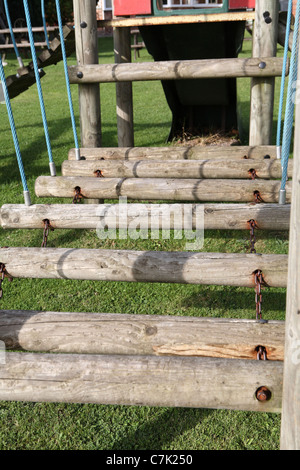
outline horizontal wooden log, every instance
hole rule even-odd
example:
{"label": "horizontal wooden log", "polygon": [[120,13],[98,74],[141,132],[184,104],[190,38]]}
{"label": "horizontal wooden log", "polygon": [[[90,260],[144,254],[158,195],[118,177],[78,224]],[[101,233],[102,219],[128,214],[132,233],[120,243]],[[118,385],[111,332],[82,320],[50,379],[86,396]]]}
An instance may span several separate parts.
{"label": "horizontal wooden log", "polygon": [[29,311],[2,311],[0,313],[0,341],[4,341],[6,349],[20,349],[35,352],[45,352],[91,354],[150,355],[187,356],[248,359],[257,360],[257,346],[265,346],[268,360],[283,361],[285,332],[284,322],[271,321],[267,323],[260,323],[254,320],[225,319],[138,315],[91,313],[72,313]]}
{"label": "horizontal wooden log", "polygon": [[[255,202],[257,193],[259,193],[261,200],[266,203],[278,203],[281,181],[244,180],[220,179],[175,179],[153,178],[102,178],[80,177],[61,177],[41,176],[36,179],[35,186],[35,192],[38,197],[48,197],[73,198],[75,194],[75,187],[80,188],[83,197],[89,199],[115,199],[121,197],[127,197],[128,199],[147,200],[196,201],[207,202]],[[288,182],[286,186],[287,194],[287,203],[290,203],[292,182]]]}
{"label": "horizontal wooden log", "polygon": [[[87,176],[91,177],[96,176],[112,178],[120,178],[124,177],[129,178],[137,177],[144,178],[199,178],[220,179],[224,178],[229,179],[251,179],[254,171],[257,178],[264,179],[282,178],[282,166],[280,160],[267,160],[245,159],[241,160],[231,159],[208,159],[206,160],[149,160],[129,161],[123,160],[102,161],[88,160],[74,161],[68,160],[63,162],[62,167],[62,176]],[[292,177],[293,167],[293,160],[291,160],[288,169],[288,177]]]}
{"label": "horizontal wooden log", "polygon": [[[80,148],[81,156],[88,160],[116,160],[121,159],[134,161],[143,159],[156,160],[178,160],[182,159],[189,160],[203,160],[215,158],[227,159],[231,159],[235,158],[240,159],[262,159],[267,157],[273,159],[277,159],[276,146],[259,146],[255,147],[243,146],[212,146],[181,146],[158,147],[130,147],[96,148]],[[70,149],[67,159],[75,160],[75,149]]]}
{"label": "horizontal wooden log", "polygon": [[[22,28],[13,28],[14,35],[15,34],[28,33],[28,28],[24,27],[20,27]],[[43,32],[44,34],[44,27],[42,26],[40,27],[32,27],[32,31],[33,33],[38,32]],[[46,28],[48,32],[53,32],[58,30],[60,28],[57,26],[47,26],[47,28]],[[1,34],[6,34],[10,35],[11,33],[9,28],[5,29],[1,29]]]}
{"label": "horizontal wooden log", "polygon": [[[14,49],[14,45],[12,44],[0,44],[0,50],[10,49]],[[29,48],[31,47],[30,43],[24,42],[22,43],[18,43],[17,46],[20,49],[25,48]],[[45,47],[47,46],[47,42],[43,41],[44,42],[35,42],[35,47]]]}
{"label": "horizontal wooden log", "polygon": [[[127,204],[126,217],[124,217],[124,201],[121,210],[118,205],[104,204],[93,204],[89,205],[81,204],[44,204],[27,206],[8,204],[1,207],[0,214],[1,225],[5,229],[44,229],[44,219],[49,220],[53,228],[62,229],[97,229],[101,217],[105,217],[105,221],[110,228],[115,224],[116,228],[127,229],[138,217],[142,226],[152,228],[154,221],[157,229],[182,229],[182,221],[185,213],[192,213],[192,229],[197,229],[196,215],[204,211],[204,229],[231,230],[249,230],[249,220],[255,220],[259,230],[289,230],[290,212],[290,205],[266,204],[159,204]],[[166,213],[170,214],[170,218],[165,217]]]}
{"label": "horizontal wooden log", "polygon": [[[0,400],[9,401],[87,403],[125,405],[138,405],[172,407],[183,407],[245,410],[269,412],[280,412],[282,397],[282,362],[274,361],[252,361],[231,359],[140,356],[56,354],[22,353],[6,353],[6,363],[0,366]],[[266,401],[257,401],[256,392],[262,385],[270,389],[271,399]]]}
{"label": "horizontal wooden log", "polygon": [[[68,67],[70,82],[74,84],[91,83],[106,83],[140,81],[165,80],[208,79],[252,77],[271,77],[281,76],[284,63],[282,58],[249,58],[245,59],[241,58],[223,59],[185,60],[132,63],[83,65]],[[286,75],[288,75],[289,63],[286,68]]]}
{"label": "horizontal wooden log", "polygon": [[71,279],[78,280],[171,283],[215,285],[225,285],[249,287],[255,287],[255,277],[254,273],[258,270],[262,271],[265,283],[271,287],[286,287],[287,279],[287,255],[238,254],[220,253],[184,252],[151,252],[122,250],[47,248],[8,248],[2,247],[0,251],[0,262],[5,264],[7,272],[15,278]]}

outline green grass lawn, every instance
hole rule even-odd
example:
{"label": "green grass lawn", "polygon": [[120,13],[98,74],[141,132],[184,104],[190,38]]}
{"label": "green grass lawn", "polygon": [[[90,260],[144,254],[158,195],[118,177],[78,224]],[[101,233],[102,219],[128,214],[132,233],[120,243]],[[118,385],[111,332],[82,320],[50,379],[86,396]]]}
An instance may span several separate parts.
{"label": "green grass lawn", "polygon": [[[37,449],[160,450],[274,450],[279,448],[280,416],[273,414],[218,410],[86,405],[1,402],[0,407],[0,449]],[[170,284],[154,284],[52,280],[36,280],[16,279],[11,283],[4,282],[4,296],[1,302],[1,309],[11,309],[179,315],[237,318],[255,318],[254,291],[250,289],[215,286],[201,286]],[[59,202],[57,199],[38,199],[34,193],[34,183],[37,176],[50,173],[36,86],[12,101],[12,105],[26,173],[33,203]],[[135,146],[164,146],[170,129],[171,117],[160,82],[134,83]],[[59,175],[61,163],[67,158],[67,152],[74,144],[65,87],[62,63],[47,68],[42,83],[54,158]],[[94,231],[57,230],[49,234],[48,247],[62,247],[113,248],[152,250],[182,250],[184,241],[176,240],[100,241]],[[23,203],[23,194],[5,105],[0,105],[0,150],[1,184],[0,203]],[[203,251],[244,253],[249,251],[249,232],[206,231]],[[101,91],[103,146],[117,146],[117,139],[114,84],[102,84]],[[0,229],[0,246],[40,247],[42,240],[42,231],[17,230],[7,231]],[[265,289],[263,293],[263,315],[265,319],[283,320],[285,316],[285,289]],[[257,251],[263,253],[288,253],[288,234],[279,232],[257,234]],[[239,79],[239,100],[244,126],[248,127],[250,79]],[[101,63],[113,62],[112,38],[99,39]],[[7,60],[6,75],[16,73],[17,63],[12,54]],[[73,86],[74,107],[79,131],[78,102],[78,88]],[[274,131],[276,127],[280,78],[276,88]],[[246,42],[241,55],[250,56],[251,42]],[[151,60],[144,49],[139,60]],[[75,64],[75,56],[69,58],[69,64]],[[65,204],[72,201],[60,200]]]}

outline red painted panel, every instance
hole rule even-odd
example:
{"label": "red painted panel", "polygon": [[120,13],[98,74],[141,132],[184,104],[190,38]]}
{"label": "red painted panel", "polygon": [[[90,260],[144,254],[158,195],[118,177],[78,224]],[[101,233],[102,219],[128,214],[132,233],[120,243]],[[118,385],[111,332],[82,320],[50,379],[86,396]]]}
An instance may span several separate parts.
{"label": "red painted panel", "polygon": [[248,8],[250,9],[255,8],[255,0],[229,0],[229,9],[244,9]]}
{"label": "red painted panel", "polygon": [[114,0],[114,15],[117,16],[142,15],[145,14],[151,14],[152,10],[152,0]]}

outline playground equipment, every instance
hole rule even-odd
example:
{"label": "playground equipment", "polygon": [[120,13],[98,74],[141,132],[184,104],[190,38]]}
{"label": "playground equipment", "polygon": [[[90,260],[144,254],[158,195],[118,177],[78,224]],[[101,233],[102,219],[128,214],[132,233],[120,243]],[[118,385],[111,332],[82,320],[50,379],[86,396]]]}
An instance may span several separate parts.
{"label": "playground equipment", "polygon": [[[0,318],[0,339],[10,348],[36,352],[8,352],[6,364],[0,366],[0,400],[43,401],[216,408],[276,412],[282,412],[282,449],[299,449],[299,369],[298,350],[300,339],[299,309],[299,256],[300,146],[299,133],[295,134],[294,160],[287,170],[292,179],[286,183],[287,203],[278,204],[282,161],[278,160],[277,148],[269,143],[266,132],[254,133],[257,140],[266,139],[262,143],[245,147],[199,149],[181,148],[97,148],[101,131],[99,124],[100,108],[98,78],[91,83],[89,72],[92,68],[98,73],[98,66],[90,63],[96,60],[97,48],[95,3],[90,0],[74,0],[76,45],[79,66],[69,68],[70,80],[76,75],[79,81],[82,134],[80,156],[77,149],[72,149],[63,167],[63,176],[40,176],[36,182],[36,195],[73,198],[73,205],[6,205],[1,208],[1,223],[4,228],[98,228],[100,214],[107,214],[112,205],[77,205],[82,198],[118,198],[179,200],[180,204],[167,204],[168,209],[176,208],[183,212],[189,207],[195,216],[198,210],[204,210],[204,228],[250,229],[252,236],[251,254],[239,254],[188,252],[154,252],[53,248],[0,248],[2,280],[6,277],[108,280],[127,282],[166,282],[242,286],[256,290],[256,320],[234,320],[156,317],[144,315],[82,314],[78,313],[3,311]],[[285,323],[263,321],[261,307],[261,288],[265,285],[287,287],[287,313]],[[290,229],[290,255],[269,255],[255,253],[254,237],[256,229],[285,230]],[[268,38],[275,38],[277,1],[257,0],[254,38],[263,46]],[[260,56],[258,64],[264,63],[266,67],[257,67],[262,73],[253,80],[252,99],[255,103],[257,92],[272,86],[273,75],[265,77],[265,70],[270,62],[269,56]],[[145,207],[145,220],[153,213],[160,215],[164,205],[147,203]],[[251,121],[257,124],[262,118],[260,111],[253,103]],[[118,227],[127,227],[130,219],[118,218]],[[300,125],[300,109],[297,105],[296,127]],[[163,217],[157,217],[159,228],[163,227]],[[273,21],[265,21],[267,9]],[[296,21],[300,19],[300,4],[297,10]],[[144,171],[154,173],[145,179]],[[218,180],[221,171],[228,176]],[[113,204],[118,211],[123,204]],[[176,220],[172,219],[172,227],[176,229]],[[270,104],[270,92],[265,104]],[[121,66],[115,65],[116,74]],[[135,209],[136,203],[127,205]],[[122,32],[116,34],[119,40]]]}
{"label": "playground equipment", "polygon": [[[58,27],[47,28],[45,17],[45,9],[44,0],[41,0],[41,4],[43,24],[43,28],[24,28],[14,29],[11,22],[7,0],[4,3],[6,16],[9,28],[6,32],[9,32],[12,40],[12,44],[1,47],[6,49],[13,46],[19,64],[19,68],[16,75],[12,75],[6,78],[6,83],[10,99],[14,98],[25,91],[31,86],[36,83],[36,76],[34,70],[34,65],[32,61],[27,67],[24,64],[19,51],[20,47],[32,47],[33,42],[35,47],[42,46],[47,46],[47,49],[41,52],[37,58],[37,65],[39,69],[39,78],[45,76],[44,68],[51,65],[55,64],[63,59],[61,43],[57,36],[50,42],[48,35],[49,30],[57,33]],[[59,37],[64,37],[65,45],[64,49],[66,58],[75,51],[75,36],[73,27],[69,25],[65,25],[62,33]],[[15,33],[20,33],[25,32],[32,35],[31,40],[26,44],[18,45],[15,37]],[[45,43],[36,43],[33,38],[33,32],[44,30],[45,38]],[[4,101],[3,91],[0,86],[0,101]]]}

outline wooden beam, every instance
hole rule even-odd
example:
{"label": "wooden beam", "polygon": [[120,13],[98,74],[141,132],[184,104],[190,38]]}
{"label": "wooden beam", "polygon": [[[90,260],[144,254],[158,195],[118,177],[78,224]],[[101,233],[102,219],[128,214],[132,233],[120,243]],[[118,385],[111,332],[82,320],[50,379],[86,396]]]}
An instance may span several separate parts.
{"label": "wooden beam", "polygon": [[[233,359],[140,356],[56,354],[22,353],[6,353],[6,363],[0,367],[0,400],[9,401],[87,403],[105,404],[160,406],[246,410],[268,412],[280,412],[282,396],[282,363],[277,361],[253,361]],[[263,386],[267,387],[271,395],[271,399],[261,402],[256,398],[257,390]]]}
{"label": "wooden beam", "polygon": [[150,252],[121,250],[48,248],[8,248],[2,247],[0,251],[0,262],[4,264],[8,273],[14,278],[68,279],[80,280],[137,282],[153,282],[187,284],[218,285],[226,285],[248,287],[254,288],[255,284],[255,272],[258,270],[262,271],[265,282],[269,287],[286,287],[287,279],[287,255],[237,254],[224,253],[182,252]]}
{"label": "wooden beam", "polygon": [[[163,80],[184,80],[188,79],[223,78],[256,77],[270,77],[281,76],[282,72],[283,62],[283,58],[263,58],[266,56],[260,56],[260,58],[245,59],[241,58],[223,59],[214,60],[210,59],[196,60],[170,61],[144,62],[95,65],[89,65],[69,66],[69,71],[70,83],[78,84],[106,83],[140,81]],[[285,73],[288,74],[288,66]]]}
{"label": "wooden beam", "polygon": [[[299,216],[300,210],[300,138],[298,129],[300,125],[300,107],[298,101],[296,105],[295,135],[294,158],[294,180],[292,194],[292,202],[290,228],[289,255],[288,285],[287,296],[286,325],[286,343],[284,365],[284,377],[282,423],[281,432],[281,446],[282,450],[300,450],[300,340],[300,232],[300,220]],[[299,83],[297,90],[299,94]]]}
{"label": "wooden beam", "polygon": [[[271,144],[272,140],[273,112],[275,83],[275,78],[269,77],[253,77],[251,85],[250,131],[249,132],[249,141],[250,145],[266,145]],[[256,14],[255,19],[253,37],[253,46],[252,57],[275,57],[277,53],[278,23],[279,7],[279,0],[256,0],[255,10]]]}
{"label": "wooden beam", "polygon": [[[281,181],[248,180],[216,179],[176,179],[154,178],[102,178],[80,177],[55,177],[41,176],[36,179],[35,186],[35,192],[38,197],[47,197],[74,198],[75,194],[75,188],[79,188],[83,198],[91,199],[95,198],[108,199],[116,199],[123,196],[129,199],[150,200],[189,201],[214,202],[254,202],[258,199],[266,203],[278,202]],[[291,182],[287,182],[287,202],[290,203],[291,189]]]}
{"label": "wooden beam", "polygon": [[266,323],[262,323],[252,320],[176,317],[158,315],[136,315],[93,313],[73,313],[30,311],[12,311],[2,310],[0,316],[0,341],[4,341],[6,349],[22,350],[34,352],[45,352],[91,354],[151,355],[186,356],[230,358],[256,360],[258,346],[265,346],[268,360],[277,361],[283,361],[284,343],[284,322],[271,321]]}
{"label": "wooden beam", "polygon": [[[81,148],[81,155],[87,160],[99,159],[110,160],[122,159],[129,160],[138,160],[145,159],[160,160],[158,159],[173,160],[183,159],[190,160],[203,160],[215,158],[227,159],[231,159],[235,158],[240,159],[277,159],[276,146],[255,146],[251,147],[247,146],[204,146],[185,146],[151,147],[132,147],[119,148],[115,147],[109,148]],[[75,150],[71,148],[68,154],[68,159],[75,160]]]}
{"label": "wooden beam", "polygon": [[[94,3],[90,0],[74,1],[74,12],[76,51],[77,62],[78,66],[84,66],[92,64],[98,64],[98,45],[97,28],[96,11]],[[101,130],[100,91],[98,84],[81,84],[79,88],[80,126],[81,124],[81,145],[84,147],[97,147],[101,146],[102,135]]]}
{"label": "wooden beam", "polygon": [[200,23],[213,22],[236,21],[249,21],[254,20],[255,16],[254,12],[241,11],[243,12],[233,12],[209,14],[185,15],[177,15],[157,17],[150,16],[148,17],[121,18],[110,20],[98,20],[98,27],[102,28],[105,27],[129,27],[152,26],[162,25],[181,24],[187,24]]}
{"label": "wooden beam", "polygon": [[[180,222],[189,210],[192,214],[192,227],[194,231],[197,227],[196,215],[204,211],[204,229],[229,230],[249,230],[249,220],[255,220],[258,230],[289,230],[290,216],[290,205],[265,204],[157,204],[143,204],[143,213],[139,215],[139,222],[145,226],[151,227],[151,220],[155,220],[158,229],[181,229]],[[115,222],[117,227],[127,229],[136,219],[141,204],[127,204],[126,218],[121,217],[120,206],[108,204],[101,205],[93,204],[88,206],[77,204],[42,204],[29,206],[8,204],[1,207],[0,214],[1,226],[5,229],[44,229],[43,220],[48,219],[54,229],[97,229],[101,217],[105,217],[106,222],[110,227]],[[170,226],[168,220],[162,215],[166,213],[170,214]],[[176,213],[178,218],[177,222]]]}
{"label": "wooden beam", "polygon": [[[108,178],[121,177],[132,178],[136,177],[143,178],[192,178],[211,179],[216,178],[223,179],[251,179],[253,176],[253,170],[256,178],[263,179],[277,179],[281,178],[282,172],[282,165],[280,160],[266,160],[244,159],[242,160],[230,159],[183,160],[141,160],[137,161],[115,160],[110,161],[88,160],[74,161],[68,160],[63,162],[62,167],[62,176],[75,176],[94,177],[98,175]],[[292,177],[293,165],[293,160],[291,160],[288,170],[288,177]]]}
{"label": "wooden beam", "polygon": [[[121,83],[116,83],[116,100],[117,118],[118,140],[118,145],[121,147],[134,147],[134,134],[133,111],[132,81],[126,81]],[[126,28],[114,28],[113,32],[114,46],[115,64],[127,65],[131,63],[131,40],[130,27]],[[112,66],[118,68],[119,66],[114,65]]]}

